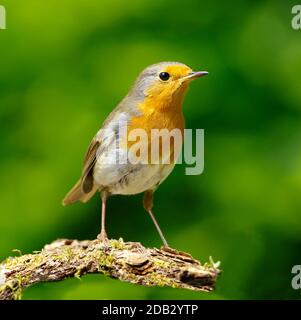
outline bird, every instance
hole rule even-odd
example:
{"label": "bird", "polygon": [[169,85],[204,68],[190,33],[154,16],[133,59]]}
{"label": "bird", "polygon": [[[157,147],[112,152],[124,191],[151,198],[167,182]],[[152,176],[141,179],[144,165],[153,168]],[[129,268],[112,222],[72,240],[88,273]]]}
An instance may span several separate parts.
{"label": "bird", "polygon": [[[155,129],[166,129],[170,130],[177,129],[183,134],[185,126],[185,122],[182,109],[183,99],[191,81],[206,75],[208,71],[194,71],[185,64],[178,62],[161,62],[149,66],[141,72],[128,93],[108,116],[100,129],[92,140],[85,155],[81,177],[63,200],[63,206],[79,201],[86,204],[98,191],[102,200],[101,229],[97,238],[104,242],[108,241],[105,225],[106,213],[106,205],[108,197],[115,195],[131,195],[144,193],[143,206],[150,216],[158,232],[163,243],[163,247],[170,247],[153,213],[153,204],[154,192],[173,170],[176,161],[172,160],[168,163],[149,163],[140,161],[134,163],[129,160],[132,144],[127,140],[129,133],[136,129],[143,129],[147,136],[147,142],[151,142],[151,131]],[[165,156],[161,151],[160,157],[177,159],[179,152],[173,144]],[[111,161],[117,154],[125,161]]]}

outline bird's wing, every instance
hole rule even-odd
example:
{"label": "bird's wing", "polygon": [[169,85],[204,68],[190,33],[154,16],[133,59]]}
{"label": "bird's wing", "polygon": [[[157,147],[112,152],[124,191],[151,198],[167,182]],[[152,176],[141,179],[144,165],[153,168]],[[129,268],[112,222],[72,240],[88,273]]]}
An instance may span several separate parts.
{"label": "bird's wing", "polygon": [[107,118],[103,124],[103,126],[92,140],[87,151],[85,156],[81,178],[66,196],[63,201],[64,206],[65,205],[78,201],[87,202],[94,194],[98,190],[94,183],[93,171],[97,160],[108,147],[115,139],[119,140],[119,128],[127,125],[127,122],[131,115],[138,113],[128,108],[133,104],[129,102],[126,104],[127,108],[124,108],[126,100],[123,100]]}
{"label": "bird's wing", "polygon": [[78,181],[65,197],[63,201],[63,205],[67,205],[73,203],[77,201],[86,202],[94,195],[97,189],[94,185],[93,176],[93,169],[97,159],[97,151],[101,143],[101,141],[95,136],[92,140],[86,153],[84,160],[84,164],[82,173],[81,177]]}
{"label": "bird's wing", "polygon": [[93,169],[97,159],[97,153],[101,153],[103,151],[99,150],[104,141],[102,141],[106,138],[103,134],[103,130],[107,129],[110,123],[114,122],[114,118],[118,118],[118,112],[112,112],[103,123],[102,127],[94,137],[91,142],[85,155],[84,160],[82,173],[81,180],[82,190],[86,193],[92,190],[93,184]]}
{"label": "bird's wing", "polygon": [[97,151],[100,145],[100,140],[96,138],[98,137],[94,137],[90,144],[85,156],[84,161],[83,169],[81,179],[81,184],[82,190],[84,193],[88,193],[92,190],[93,186],[93,169],[96,162],[96,159]]}
{"label": "bird's wing", "polygon": [[112,142],[119,139],[119,131],[122,127],[127,125],[128,116],[123,112],[122,112],[117,109],[109,115],[105,122],[104,122],[103,126],[92,140],[90,144],[84,159],[84,163],[83,168],[81,179],[81,188],[84,193],[88,193],[92,190],[94,185],[93,172],[94,166],[97,160],[97,156],[101,156],[101,155],[108,147]]}

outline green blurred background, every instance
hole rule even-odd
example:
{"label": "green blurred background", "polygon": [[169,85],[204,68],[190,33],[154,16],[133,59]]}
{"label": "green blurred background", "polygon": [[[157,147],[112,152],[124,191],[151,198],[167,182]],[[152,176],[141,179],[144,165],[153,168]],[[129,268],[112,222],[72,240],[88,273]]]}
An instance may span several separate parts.
{"label": "green blurred background", "polygon": [[[77,204],[63,208],[60,201],[79,176],[84,154],[91,139],[107,115],[127,92],[138,73],[147,65],[161,61],[180,61],[194,68],[210,71],[210,76],[193,83],[186,98],[184,109],[187,128],[205,128],[205,172],[199,176],[184,176],[185,165],[178,165],[172,174],[157,191],[154,211],[172,246],[190,253],[205,262],[209,256],[222,262],[223,273],[213,294],[205,294],[167,288],[145,288],[94,275],[62,282],[38,285],[25,291],[24,299],[279,299],[300,298],[300,292],[291,288],[291,267],[301,262],[301,32],[291,29],[291,8],[295,1],[163,1],[81,0],[23,1],[1,0],[7,11],[7,30],[0,30],[0,165],[1,189],[0,260],[12,254],[14,247],[26,254],[57,238],[93,239],[99,231],[100,215],[100,199],[96,196],[87,205]],[[141,202],[142,195],[128,197],[114,197],[109,200],[107,225],[110,237],[142,242],[146,246],[160,246],[161,242]]]}

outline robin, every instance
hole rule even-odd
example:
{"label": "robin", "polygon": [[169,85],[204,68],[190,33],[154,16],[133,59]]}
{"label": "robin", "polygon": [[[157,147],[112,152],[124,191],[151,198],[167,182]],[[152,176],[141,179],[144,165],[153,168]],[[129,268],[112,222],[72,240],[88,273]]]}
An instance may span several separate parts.
{"label": "robin", "polygon": [[[191,81],[208,74],[205,70],[196,72],[184,64],[176,62],[162,62],[148,67],[139,75],[130,91],[105,120],[102,127],[93,139],[85,156],[82,174],[79,180],[63,200],[63,206],[79,201],[86,203],[99,190],[102,202],[101,231],[97,238],[103,241],[107,241],[107,236],[105,228],[106,202],[110,195],[132,195],[144,192],[143,204],[145,209],[149,214],[165,246],[169,246],[152,212],[154,192],[171,172],[175,165],[175,160],[168,163],[156,163],[156,164],[140,162],[133,163],[129,160],[131,143],[127,140],[129,133],[136,129],[143,129],[149,137],[152,129],[178,129],[183,133],[185,124],[182,109],[183,97]],[[126,161],[119,162],[111,161],[117,154]],[[173,155],[175,149],[171,148],[168,152]]]}

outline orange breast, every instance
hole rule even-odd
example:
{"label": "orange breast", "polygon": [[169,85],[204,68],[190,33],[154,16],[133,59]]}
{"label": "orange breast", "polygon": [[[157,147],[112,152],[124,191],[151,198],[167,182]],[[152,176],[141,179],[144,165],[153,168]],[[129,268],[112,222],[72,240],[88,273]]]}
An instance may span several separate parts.
{"label": "orange breast", "polygon": [[[185,124],[184,117],[182,111],[182,99],[177,101],[177,99],[170,101],[161,97],[150,97],[145,99],[146,100],[137,107],[140,109],[141,114],[130,121],[128,125],[128,136],[132,129],[143,129],[147,133],[148,139],[148,160],[150,163],[151,149],[151,133],[152,129],[166,129],[171,132],[174,129],[179,129],[181,136],[181,145],[183,142],[183,136]],[[173,163],[174,161],[174,155],[175,149],[179,148],[179,146],[175,147],[175,142],[172,138],[170,141],[170,162]],[[162,140],[159,140],[159,157],[161,161],[162,155]],[[129,148],[136,142],[134,141],[127,141],[127,147]],[[166,153],[164,157],[166,160]]]}

